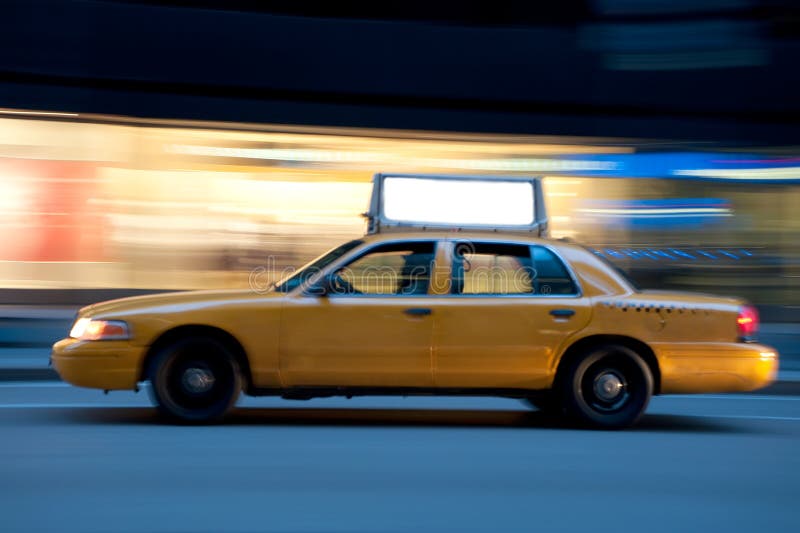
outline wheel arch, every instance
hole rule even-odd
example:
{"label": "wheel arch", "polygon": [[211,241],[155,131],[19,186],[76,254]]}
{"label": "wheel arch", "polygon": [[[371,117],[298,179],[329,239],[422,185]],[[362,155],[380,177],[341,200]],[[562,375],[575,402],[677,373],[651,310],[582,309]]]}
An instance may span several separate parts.
{"label": "wheel arch", "polygon": [[621,335],[596,334],[581,338],[571,344],[562,355],[557,366],[554,384],[558,384],[565,370],[569,364],[591,347],[609,344],[618,344],[631,349],[641,356],[651,371],[653,378],[654,394],[661,394],[661,373],[657,358],[651,347],[641,340],[629,336]]}
{"label": "wheel arch", "polygon": [[164,347],[178,340],[193,337],[205,336],[213,338],[221,343],[230,350],[240,367],[244,384],[245,394],[252,389],[252,377],[248,358],[243,346],[232,334],[218,327],[200,324],[189,324],[174,327],[164,332],[151,344],[146,353],[139,371],[139,381],[146,381],[149,367],[156,354]]}

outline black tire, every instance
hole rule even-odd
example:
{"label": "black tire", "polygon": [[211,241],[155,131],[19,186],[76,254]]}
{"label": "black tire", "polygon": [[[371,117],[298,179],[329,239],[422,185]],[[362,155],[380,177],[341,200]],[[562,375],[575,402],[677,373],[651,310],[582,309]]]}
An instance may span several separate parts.
{"label": "black tire", "polygon": [[560,393],[566,414],[581,424],[602,428],[612,429],[629,427],[638,421],[646,409],[653,392],[654,387],[652,374],[648,366],[635,351],[625,346],[617,345],[603,345],[591,349],[581,357],[576,359],[567,367],[560,385]]}
{"label": "black tire", "polygon": [[173,421],[189,423],[207,423],[219,420],[235,405],[242,388],[242,380],[239,366],[235,358],[224,344],[211,337],[193,337],[178,340],[162,348],[154,355],[148,370],[151,396],[160,413]]}

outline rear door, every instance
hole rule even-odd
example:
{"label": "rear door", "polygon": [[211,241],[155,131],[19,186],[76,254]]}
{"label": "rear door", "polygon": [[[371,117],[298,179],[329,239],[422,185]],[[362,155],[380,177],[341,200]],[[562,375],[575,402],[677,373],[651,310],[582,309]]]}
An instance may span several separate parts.
{"label": "rear door", "polygon": [[438,388],[542,388],[551,385],[553,363],[559,347],[570,335],[586,326],[591,317],[591,308],[587,299],[583,298],[576,280],[562,260],[548,246],[488,241],[484,242],[450,242],[451,274],[450,294],[435,297],[432,308],[435,319],[433,345],[434,382]]}

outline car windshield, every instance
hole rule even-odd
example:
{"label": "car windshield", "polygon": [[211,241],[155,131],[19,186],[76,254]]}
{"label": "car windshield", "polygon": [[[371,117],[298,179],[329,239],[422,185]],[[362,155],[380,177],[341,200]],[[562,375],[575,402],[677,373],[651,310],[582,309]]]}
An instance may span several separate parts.
{"label": "car windshield", "polygon": [[322,270],[327,266],[364,242],[363,240],[353,240],[339,246],[331,250],[308,263],[289,276],[279,281],[275,284],[275,291],[285,293],[294,289]]}

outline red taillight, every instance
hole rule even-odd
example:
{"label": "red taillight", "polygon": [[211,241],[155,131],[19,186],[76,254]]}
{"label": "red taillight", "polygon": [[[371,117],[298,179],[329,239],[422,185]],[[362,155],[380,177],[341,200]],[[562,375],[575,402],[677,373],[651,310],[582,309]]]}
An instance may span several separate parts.
{"label": "red taillight", "polygon": [[741,307],[737,319],[737,325],[739,337],[743,340],[754,340],[759,326],[759,318],[757,310],[755,307],[746,305]]}

